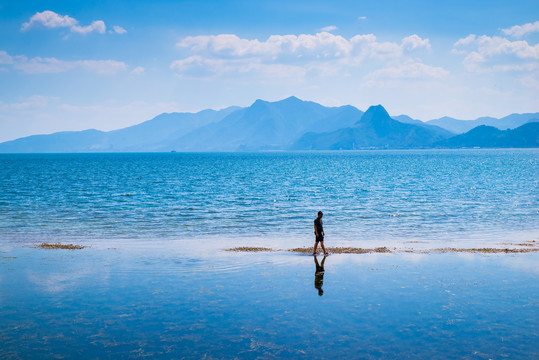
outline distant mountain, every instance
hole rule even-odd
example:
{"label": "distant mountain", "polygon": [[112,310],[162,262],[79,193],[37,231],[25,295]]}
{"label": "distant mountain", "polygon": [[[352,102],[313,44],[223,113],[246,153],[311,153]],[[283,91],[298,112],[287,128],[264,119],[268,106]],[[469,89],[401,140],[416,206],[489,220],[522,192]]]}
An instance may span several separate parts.
{"label": "distant mountain", "polygon": [[60,132],[48,135],[35,135],[0,143],[0,152],[7,153],[11,152],[16,153],[39,153],[84,152],[90,152],[101,151],[100,147],[106,134],[104,132],[92,129],[89,130]]}
{"label": "distant mountain", "polygon": [[509,148],[513,147],[524,148],[539,147],[539,122],[529,122],[515,129],[505,130],[500,130],[494,127],[483,125],[477,127],[465,133],[435,143],[434,147],[451,148],[471,148],[475,147],[488,148]]}
{"label": "distant mountain", "polygon": [[288,147],[308,130],[321,131],[331,131],[351,124],[361,118],[363,112],[351,106],[335,107],[325,107],[314,102],[303,101],[295,97],[290,97],[281,101],[271,102],[260,100],[255,101],[251,106],[232,113],[219,122],[210,124],[195,130],[167,146],[180,151],[225,151],[283,149]]}
{"label": "distant mountain", "polygon": [[411,124],[428,128],[434,131],[440,135],[444,137],[450,137],[455,135],[455,133],[441,127],[423,122],[424,121],[414,119],[406,115],[400,115],[396,116],[391,117],[399,122]]}
{"label": "distant mountain", "polygon": [[140,124],[122,129],[105,132],[93,130],[62,132],[46,135],[35,135],[0,143],[0,152],[20,152],[24,153],[39,152],[87,152],[124,151],[155,151],[159,149],[162,143],[181,137],[197,128],[219,120],[241,108],[235,107],[230,107],[219,111],[207,110],[196,113],[165,113]]}
{"label": "distant mountain", "polygon": [[435,125],[457,134],[464,133],[480,125],[487,125],[503,130],[516,128],[528,122],[539,121],[539,113],[526,113],[522,114],[514,114],[498,119],[490,117],[483,117],[473,120],[460,120],[448,117],[443,117],[425,122],[429,125]]}
{"label": "distant mountain", "polygon": [[128,152],[211,151],[247,151],[299,149],[325,150],[332,149],[385,149],[428,148],[433,146],[444,147],[506,146],[519,147],[537,146],[537,138],[534,143],[528,136],[533,136],[534,125],[529,128],[530,133],[499,133],[490,129],[479,129],[463,138],[454,137],[455,132],[481,122],[495,123],[499,127],[509,127],[539,118],[539,114],[514,114],[501,119],[481,118],[471,121],[442,118],[425,123],[405,115],[391,117],[381,105],[370,107],[366,113],[352,106],[328,107],[309,101],[304,101],[292,96],[283,100],[272,102],[257,100],[249,108],[231,107],[221,110],[206,110],[195,113],[164,113],[140,124],[121,129],[106,132],[92,129],[83,131],[60,132],[48,135],[35,135],[0,143],[0,153],[59,152]]}
{"label": "distant mountain", "polygon": [[111,146],[111,148],[117,148],[123,151],[154,151],[160,149],[164,143],[173,141],[196,129],[211,123],[218,122],[231,113],[242,108],[233,106],[218,111],[214,110],[205,110],[195,113],[164,113],[150,120],[134,126],[108,132],[106,140]]}
{"label": "distant mountain", "polygon": [[328,150],[373,148],[377,149],[398,148],[414,148],[429,147],[432,143],[449,137],[440,134],[439,132],[428,127],[404,123],[398,121],[391,118],[387,112],[380,104],[369,108],[357,123],[352,126],[331,132],[322,133],[308,132],[292,145],[291,149],[304,150]]}

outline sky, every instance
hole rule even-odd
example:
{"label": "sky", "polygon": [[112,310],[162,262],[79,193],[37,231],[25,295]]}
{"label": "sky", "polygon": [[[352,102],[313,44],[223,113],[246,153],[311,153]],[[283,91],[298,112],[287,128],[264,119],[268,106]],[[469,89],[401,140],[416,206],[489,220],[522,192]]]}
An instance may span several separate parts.
{"label": "sky", "polygon": [[446,116],[462,119],[474,119],[481,116],[503,117],[510,113],[539,112],[539,1],[460,1],[344,1],[340,0],[176,1],[153,0],[149,1],[40,1],[0,0],[0,142],[30,135],[87,129],[112,130],[140,123],[164,112],[194,112],[209,108],[218,109],[234,105],[247,107],[257,99],[276,101],[293,95],[328,106],[353,105],[364,111],[371,105],[381,104],[393,115],[405,114],[424,121]]}

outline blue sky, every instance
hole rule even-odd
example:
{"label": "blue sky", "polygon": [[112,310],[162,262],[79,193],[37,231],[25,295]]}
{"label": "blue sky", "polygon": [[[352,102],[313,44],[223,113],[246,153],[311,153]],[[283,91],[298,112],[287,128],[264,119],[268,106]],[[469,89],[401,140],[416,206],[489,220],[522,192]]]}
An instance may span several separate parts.
{"label": "blue sky", "polygon": [[484,116],[502,117],[508,114],[539,111],[539,1],[523,1],[310,1],[157,1],[2,1],[0,5],[0,141],[41,133],[92,128],[110,130],[142,122],[162,112],[191,111],[235,105],[247,106],[259,98],[272,101],[293,95],[330,106],[350,104],[364,110],[372,104],[382,104],[392,115],[405,114],[423,120],[446,116],[468,119]]}

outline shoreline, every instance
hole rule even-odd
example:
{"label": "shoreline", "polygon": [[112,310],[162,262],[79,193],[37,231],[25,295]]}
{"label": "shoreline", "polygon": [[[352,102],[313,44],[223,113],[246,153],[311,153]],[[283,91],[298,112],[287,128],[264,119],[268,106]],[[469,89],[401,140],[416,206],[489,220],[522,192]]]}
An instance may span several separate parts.
{"label": "shoreline", "polygon": [[[510,245],[514,247],[495,248],[491,247],[469,248],[453,248],[449,247],[426,249],[412,249],[408,248],[400,249],[396,248],[390,249],[386,247],[369,248],[351,247],[325,247],[330,254],[356,254],[379,253],[411,253],[422,254],[445,253],[481,253],[485,254],[500,253],[524,253],[539,252],[539,243],[533,240],[524,243],[516,244],[497,244],[500,245]],[[235,247],[224,249],[224,251],[233,252],[288,252],[302,254],[312,254],[312,247],[306,247],[287,249],[277,249],[262,247]],[[324,254],[319,251],[317,254]]]}
{"label": "shoreline", "polygon": [[[330,254],[357,254],[380,253],[390,254],[401,253],[424,254],[455,253],[506,254],[528,253],[539,252],[539,242],[535,240],[531,240],[519,243],[497,243],[495,245],[504,247],[449,247],[449,246],[430,248],[388,247],[387,246],[368,248],[348,246],[334,246],[325,247]],[[306,247],[282,248],[277,248],[257,246],[238,246],[236,247],[220,248],[219,251],[241,253],[279,253],[312,254],[312,246]],[[83,245],[75,243],[47,242],[23,245],[23,247],[28,247],[49,250],[80,250],[95,247],[91,245]],[[106,250],[117,250],[125,247],[107,247]],[[410,243],[418,243],[416,242],[407,242]],[[322,254],[319,250],[317,253]]]}

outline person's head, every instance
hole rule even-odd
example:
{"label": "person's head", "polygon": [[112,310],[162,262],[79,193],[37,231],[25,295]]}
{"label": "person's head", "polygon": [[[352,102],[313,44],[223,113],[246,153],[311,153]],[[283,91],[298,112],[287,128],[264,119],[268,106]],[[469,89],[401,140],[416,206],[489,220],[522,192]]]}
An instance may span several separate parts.
{"label": "person's head", "polygon": [[318,294],[319,296],[323,296],[323,292],[324,293],[321,287],[319,288],[318,289]]}
{"label": "person's head", "polygon": [[318,218],[322,218],[323,214],[322,210],[321,212],[320,210],[318,213]]}

